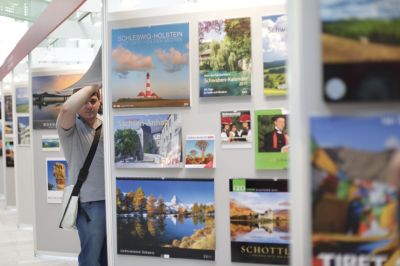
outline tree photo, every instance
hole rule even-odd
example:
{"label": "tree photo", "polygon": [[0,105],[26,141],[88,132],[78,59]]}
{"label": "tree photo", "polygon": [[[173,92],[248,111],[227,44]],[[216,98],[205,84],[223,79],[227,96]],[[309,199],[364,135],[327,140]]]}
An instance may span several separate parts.
{"label": "tree photo", "polygon": [[212,135],[188,135],[186,139],[186,145],[185,168],[215,168],[215,147],[214,142],[216,137]]}
{"label": "tree photo", "polygon": [[214,183],[212,179],[184,179],[138,178],[117,178],[116,187],[117,231],[117,248],[119,254],[130,254],[152,256],[160,256],[165,253],[172,257],[213,260],[215,247],[214,196]]}
{"label": "tree photo", "polygon": [[215,20],[199,22],[199,40],[200,70],[200,96],[204,97],[213,96],[233,96],[250,95],[251,48],[250,18],[233,18],[235,19]]}
{"label": "tree photo", "polygon": [[118,161],[120,157],[123,161],[127,161],[132,160],[134,161],[143,159],[143,154],[141,145],[139,137],[137,132],[132,129],[120,129],[115,132],[114,136],[115,144],[115,160]]}

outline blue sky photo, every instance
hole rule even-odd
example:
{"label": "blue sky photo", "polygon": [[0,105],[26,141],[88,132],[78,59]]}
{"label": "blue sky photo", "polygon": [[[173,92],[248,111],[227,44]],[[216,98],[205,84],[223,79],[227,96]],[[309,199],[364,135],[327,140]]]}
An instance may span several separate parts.
{"label": "blue sky photo", "polygon": [[245,206],[246,206],[259,213],[264,213],[267,209],[278,210],[282,210],[289,209],[289,192],[230,192],[230,198]]}
{"label": "blue sky photo", "polygon": [[142,124],[143,123],[151,127],[152,134],[153,133],[158,132],[162,129],[165,122],[168,118],[171,115],[167,114],[164,114],[160,115],[141,115],[119,116],[114,116],[114,132],[119,129],[131,129],[136,130],[140,128]]}
{"label": "blue sky photo", "polygon": [[45,138],[42,137],[42,148],[46,143],[49,146],[54,147],[58,147],[60,146],[60,142],[58,136],[55,136],[53,137],[48,136]]}
{"label": "blue sky photo", "polygon": [[116,185],[122,192],[136,191],[136,189],[141,186],[147,197],[152,193],[157,199],[161,194],[163,197],[165,202],[170,201],[175,194],[183,203],[188,204],[198,203],[209,204],[214,203],[214,182],[212,179],[202,180],[178,179],[174,180],[150,179],[127,179],[117,178]]}
{"label": "blue sky photo", "polygon": [[268,16],[262,17],[262,23],[263,57],[263,62],[271,62],[283,60],[287,60],[287,30],[287,15],[277,15],[275,16]]}
{"label": "blue sky photo", "polygon": [[24,87],[17,87],[16,90],[16,104],[17,106],[20,105],[28,104],[29,102],[29,94],[28,88]]}
{"label": "blue sky photo", "polygon": [[391,148],[400,148],[400,116],[393,116],[359,117],[317,117],[311,118],[311,135],[315,140],[319,147],[325,148],[336,147],[345,147],[368,151],[380,151]]}
{"label": "blue sky photo", "polygon": [[66,74],[62,75],[56,75],[40,76],[36,76],[32,77],[32,93],[50,92],[50,91],[54,92],[55,91],[60,92],[74,83],[79,80],[82,75],[83,74]]}
{"label": "blue sky photo", "polygon": [[17,116],[18,129],[23,129],[27,127],[29,127],[29,116],[19,116],[18,118]]}
{"label": "blue sky photo", "polygon": [[392,0],[325,0],[321,0],[320,5],[321,20],[326,22],[331,21],[341,20],[358,19],[393,19],[400,18],[400,5],[398,1]]}
{"label": "blue sky photo", "polygon": [[[192,150],[196,150],[197,152],[197,156],[201,156],[201,149],[195,146],[195,145],[198,140],[186,140],[186,155],[190,154],[191,149]],[[208,140],[208,145],[205,151],[205,154],[212,153],[210,154],[214,154],[214,140]]]}
{"label": "blue sky photo", "polygon": [[112,100],[116,101],[121,98],[135,98],[139,92],[146,90],[146,73],[150,72],[151,91],[155,93],[160,97],[166,99],[190,99],[189,70],[189,24],[187,23],[146,27],[115,29],[112,30],[112,71],[111,75],[112,93]]}
{"label": "blue sky photo", "polygon": [[47,160],[47,166],[48,182],[49,184],[53,184],[54,186],[53,190],[57,190],[56,186],[56,182],[55,177],[53,174],[53,167],[55,163],[61,163],[65,165],[66,173],[66,179],[65,184],[68,184],[68,172],[67,161],[65,160]]}

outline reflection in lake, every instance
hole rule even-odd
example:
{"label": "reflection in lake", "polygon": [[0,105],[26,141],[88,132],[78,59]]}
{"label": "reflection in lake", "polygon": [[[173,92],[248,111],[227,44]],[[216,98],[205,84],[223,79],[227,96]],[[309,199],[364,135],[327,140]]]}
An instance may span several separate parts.
{"label": "reflection in lake", "polygon": [[[172,214],[167,216],[145,217],[142,216],[130,217],[117,216],[117,225],[118,242],[119,248],[128,248],[133,244],[139,244],[145,246],[151,246],[158,245],[156,246],[170,245],[174,239],[179,240],[186,236],[190,236],[198,229],[204,228],[206,220],[203,216],[202,218],[196,217],[189,217],[182,215],[173,216]],[[206,222],[212,221],[214,217],[208,217]]]}
{"label": "reflection in lake", "polygon": [[53,120],[55,121],[61,108],[63,103],[56,103],[54,104],[44,104],[40,105],[34,104],[33,107],[33,116],[34,120]]}
{"label": "reflection in lake", "polygon": [[263,223],[240,221],[231,221],[231,240],[234,241],[241,242],[264,243],[268,243],[289,244],[289,226],[288,222],[269,222]]}

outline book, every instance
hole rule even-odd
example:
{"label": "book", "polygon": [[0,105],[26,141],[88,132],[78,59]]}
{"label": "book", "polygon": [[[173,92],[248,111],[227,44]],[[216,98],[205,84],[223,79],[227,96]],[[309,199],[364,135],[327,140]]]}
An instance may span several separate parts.
{"label": "book", "polygon": [[215,136],[213,135],[189,135],[186,137],[185,152],[185,168],[216,168]]}
{"label": "book", "polygon": [[289,229],[290,217],[289,212],[290,210],[287,180],[283,179],[279,180],[263,179],[241,179],[237,178],[229,180],[230,194],[230,227],[231,249],[231,256],[232,262],[256,263],[271,264],[288,265],[289,261],[289,248],[290,236]]}
{"label": "book", "polygon": [[115,167],[120,168],[178,168],[182,167],[182,131],[181,116],[177,114],[155,114],[151,115],[141,115],[119,116],[114,116],[114,145]]}
{"label": "book", "polygon": [[[157,25],[152,25],[144,27],[121,27],[121,22],[115,21],[112,25],[112,43],[110,53],[111,58],[110,77],[110,89],[112,96],[112,108],[139,108],[146,107],[150,108],[165,107],[190,107],[189,35],[189,23],[184,23]],[[124,21],[123,25],[127,25]]]}
{"label": "book", "polygon": [[249,110],[240,110],[236,111],[223,111],[220,113],[221,135],[221,148],[251,148],[253,140],[251,114]]}
{"label": "book", "polygon": [[286,169],[288,166],[288,158],[290,143],[288,132],[288,121],[287,123],[288,116],[286,111],[282,109],[273,109],[269,110],[255,110],[255,134],[256,138],[255,147],[256,145],[255,154],[256,169]]}
{"label": "book", "polygon": [[372,265],[396,265],[400,262],[398,254],[399,246],[399,188],[398,183],[400,164],[400,115],[384,115],[382,116],[347,117],[338,116],[311,118],[311,170],[312,190],[312,241],[313,265],[345,265],[349,260],[359,264]]}
{"label": "book", "polygon": [[244,18],[217,19],[208,21],[202,21],[198,23],[199,41],[199,49],[200,97],[238,96],[246,96],[251,95],[251,35],[250,18]]}
{"label": "book", "polygon": [[118,254],[161,257],[162,258],[181,258],[207,260],[214,260],[216,240],[214,193],[214,179],[162,178],[136,178],[118,177],[116,181],[116,196],[117,250]]}
{"label": "book", "polygon": [[264,95],[269,96],[282,96],[287,94],[286,69],[286,62],[288,53],[287,48],[287,15],[283,14],[278,15],[268,16],[262,16],[262,30],[263,52],[264,85]]}

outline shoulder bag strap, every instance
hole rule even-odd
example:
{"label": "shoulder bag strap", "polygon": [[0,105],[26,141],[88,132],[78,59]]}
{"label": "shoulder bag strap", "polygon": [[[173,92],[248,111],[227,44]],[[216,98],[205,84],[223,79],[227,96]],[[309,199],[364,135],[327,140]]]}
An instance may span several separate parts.
{"label": "shoulder bag strap", "polygon": [[95,154],[99,141],[101,133],[102,125],[100,125],[96,130],[94,138],[88,154],[82,167],[79,172],[77,181],[74,187],[72,194],[73,196],[77,196],[79,193],[82,186],[86,179],[89,172],[89,169]]}

